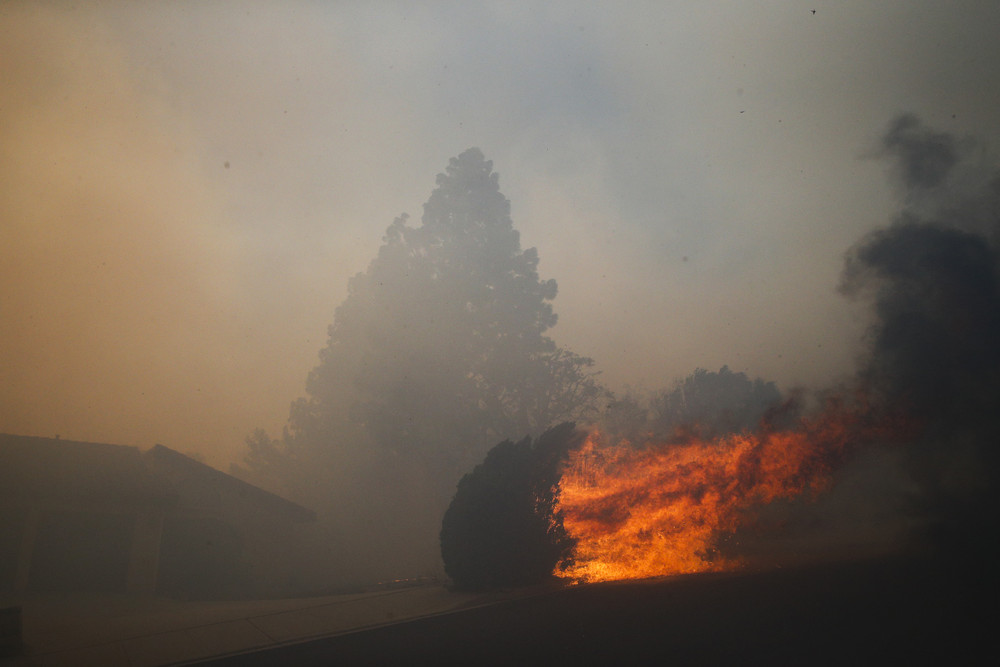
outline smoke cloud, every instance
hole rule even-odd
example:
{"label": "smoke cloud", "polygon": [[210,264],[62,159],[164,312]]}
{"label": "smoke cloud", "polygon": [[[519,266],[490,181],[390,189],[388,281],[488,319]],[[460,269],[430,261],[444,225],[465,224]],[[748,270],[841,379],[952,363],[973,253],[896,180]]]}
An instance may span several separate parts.
{"label": "smoke cloud", "polygon": [[[170,111],[151,104],[134,86],[124,58],[102,39],[88,39],[55,12],[22,13],[7,8],[0,58],[4,62],[0,112],[0,207],[2,211],[2,338],[5,354],[0,402],[4,429],[15,432],[70,433],[91,439],[143,441],[154,431],[168,438],[171,430],[159,415],[206,414],[197,405],[222,389],[210,370],[220,370],[221,346],[207,354],[199,350],[203,325],[224,309],[226,285],[220,268],[230,262],[231,244],[210,215],[220,207],[200,168],[184,157],[189,138],[163,117]],[[190,385],[173,406],[157,405],[155,386],[182,382]]]}
{"label": "smoke cloud", "polygon": [[931,129],[911,114],[893,119],[881,142],[899,186],[904,207],[890,226],[867,235],[848,253],[841,290],[847,295],[869,301],[877,315],[867,337],[870,348],[861,368],[861,380],[889,405],[905,408],[925,429],[921,440],[906,450],[908,470],[921,487],[923,510],[967,540],[980,533],[981,522],[995,516],[998,458],[995,444],[1000,427],[996,412],[1000,389],[1000,260],[996,243],[1000,217],[1000,171],[985,159],[986,150],[975,141]]}
{"label": "smoke cloud", "polygon": [[[160,442],[205,455],[218,466],[233,459],[252,424],[275,419],[258,407],[270,402],[270,412],[280,416],[297,387],[276,379],[260,382],[290,358],[261,360],[257,350],[290,331],[273,317],[273,298],[249,298],[263,264],[251,235],[236,232],[228,187],[234,178],[229,162],[205,162],[198,123],[184,105],[163,92],[169,86],[157,71],[137,64],[110,26],[57,6],[4,6],[0,30],[0,244],[0,340],[5,354],[0,370],[0,431],[147,446]],[[313,357],[315,350],[290,352],[291,359]]]}
{"label": "smoke cloud", "polygon": [[[997,7],[972,1],[945,12],[847,2],[814,15],[784,5],[744,8],[708,2],[683,12],[668,6],[618,10],[548,2],[547,7],[368,6],[213,2],[195,8],[167,3],[53,3],[2,6],[2,147],[4,345],[2,431],[193,449],[221,467],[240,458],[245,436],[258,426],[278,432],[315,359],[350,277],[366,268],[387,225],[404,210],[414,215],[442,164],[468,146],[480,146],[498,165],[525,247],[538,247],[541,273],[559,280],[557,342],[594,358],[605,382],[655,390],[699,368],[722,368],[775,380],[782,389],[850,374],[859,319],[834,291],[842,250],[890,213],[892,205],[873,161],[856,161],[866,134],[903,106],[956,136],[994,133],[997,48],[988,27],[996,24]],[[962,138],[938,151],[959,160],[948,178],[970,165]]]}
{"label": "smoke cloud", "polygon": [[[696,369],[723,369],[772,382],[781,393],[852,380],[861,354],[864,379],[888,401],[906,401],[948,435],[911,469],[926,488],[961,488],[987,456],[983,442],[995,371],[998,172],[985,144],[996,145],[1000,4],[968,0],[944,8],[846,1],[813,13],[782,2],[745,7],[706,1],[683,11],[668,3],[622,7],[554,2],[539,5],[420,3],[74,3],[57,1],[0,7],[0,432],[150,446],[158,441],[224,469],[246,455],[245,439],[257,428],[277,437],[306,381],[351,281],[375,256],[386,227],[403,211],[416,215],[447,158],[476,145],[494,162],[524,247],[537,247],[539,275],[559,281],[553,341],[589,358],[619,399],[669,388]],[[392,475],[356,460],[356,488],[390,488]],[[353,506],[341,543],[371,518]],[[874,132],[879,160],[858,160]],[[873,307],[878,319],[862,345],[869,310],[843,296]],[[887,166],[897,197],[879,174]]]}

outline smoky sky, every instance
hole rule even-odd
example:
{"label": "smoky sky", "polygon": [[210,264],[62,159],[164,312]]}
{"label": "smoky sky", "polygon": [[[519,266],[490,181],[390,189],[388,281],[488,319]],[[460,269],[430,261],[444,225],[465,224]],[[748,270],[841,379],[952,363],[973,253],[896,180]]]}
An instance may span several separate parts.
{"label": "smoky sky", "polygon": [[404,211],[416,216],[448,158],[476,145],[494,162],[524,248],[538,247],[540,277],[558,280],[556,342],[594,359],[610,387],[663,388],[697,368],[729,368],[781,384],[817,386],[853,374],[871,313],[837,291],[845,251],[896,216],[901,202],[920,221],[959,211],[963,233],[988,239],[990,212],[985,146],[996,146],[1000,8],[990,2],[878,6],[869,3],[635,4],[611,8],[598,3],[198,3],[4,3],[0,8],[0,388],[0,431],[149,446],[156,442],[203,454],[217,466],[239,457],[244,437],[258,426],[278,433],[316,358],[350,277],[366,268],[391,221]]}
{"label": "smoky sky", "polygon": [[909,190],[920,191],[936,188],[945,182],[949,173],[958,160],[958,150],[954,136],[947,133],[935,131],[922,125],[919,119],[911,114],[905,114],[893,119],[882,141],[884,152],[895,159],[902,185]]}

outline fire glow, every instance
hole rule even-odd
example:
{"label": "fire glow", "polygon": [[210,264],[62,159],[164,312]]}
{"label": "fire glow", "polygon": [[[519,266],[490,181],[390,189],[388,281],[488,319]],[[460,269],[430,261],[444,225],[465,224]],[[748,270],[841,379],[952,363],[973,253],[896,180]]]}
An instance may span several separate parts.
{"label": "fire glow", "polygon": [[716,440],[689,439],[681,444],[648,444],[638,447],[626,442],[611,445],[603,443],[600,433],[592,432],[581,447],[571,453],[562,473],[557,511],[562,513],[565,530],[577,542],[570,559],[555,570],[558,577],[588,582],[737,569],[744,564],[740,558],[721,554],[717,539],[753,523],[755,509],[778,500],[813,500],[831,487],[833,471],[857,444],[886,433],[885,424],[874,428],[869,415],[834,401],[817,417],[799,422],[795,429],[779,430],[763,427],[758,432],[726,435]]}

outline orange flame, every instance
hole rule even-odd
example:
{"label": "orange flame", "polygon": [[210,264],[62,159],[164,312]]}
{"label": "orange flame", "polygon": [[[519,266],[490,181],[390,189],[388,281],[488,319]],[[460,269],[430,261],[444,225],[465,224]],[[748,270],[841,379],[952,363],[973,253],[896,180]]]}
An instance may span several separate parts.
{"label": "orange flame", "polygon": [[801,422],[796,430],[775,430],[729,435],[714,441],[692,440],[682,444],[650,444],[637,448],[626,442],[610,446],[602,444],[601,436],[593,431],[578,450],[571,453],[563,472],[556,510],[562,513],[565,531],[577,541],[572,557],[557,568],[556,575],[580,581],[599,581],[736,569],[743,564],[740,559],[719,555],[716,543],[718,536],[738,529],[753,518],[753,508],[781,499],[814,499],[830,487],[833,469],[858,441],[880,434],[863,411],[851,411],[841,403],[831,403],[819,417]]}

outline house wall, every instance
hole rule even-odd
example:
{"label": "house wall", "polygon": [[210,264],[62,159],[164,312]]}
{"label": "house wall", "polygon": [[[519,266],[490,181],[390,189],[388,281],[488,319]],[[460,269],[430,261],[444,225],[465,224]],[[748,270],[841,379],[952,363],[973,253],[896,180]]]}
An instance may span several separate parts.
{"label": "house wall", "polygon": [[285,500],[163,447],[156,447],[146,455],[152,468],[169,480],[177,495],[177,506],[166,519],[161,554],[159,591],[165,594],[206,597],[211,596],[244,597],[294,594],[304,590],[300,553],[305,549],[305,534],[314,528],[312,513]]}
{"label": "house wall", "polygon": [[53,591],[87,591],[146,594],[157,592],[188,597],[241,597],[292,590],[301,530],[314,516],[307,510],[160,445],[145,453],[133,447],[0,434],[0,592]]}
{"label": "house wall", "polygon": [[300,555],[305,546],[305,536],[314,525],[290,520],[287,516],[273,512],[251,501],[222,491],[210,511],[188,505],[182,498],[181,505],[165,517],[162,535],[157,591],[162,594],[186,597],[247,597],[300,593],[304,589]]}
{"label": "house wall", "polygon": [[162,522],[163,509],[127,510],[114,505],[76,505],[39,503],[3,507],[0,513],[0,590],[11,592],[40,591],[77,591],[147,593],[155,588],[160,526]]}

